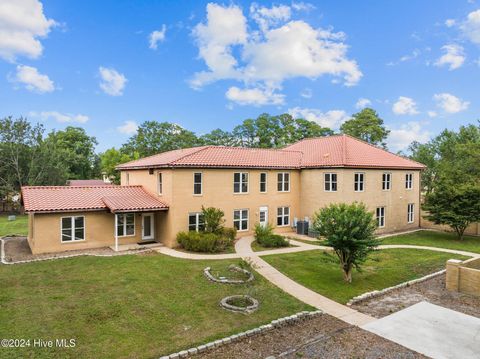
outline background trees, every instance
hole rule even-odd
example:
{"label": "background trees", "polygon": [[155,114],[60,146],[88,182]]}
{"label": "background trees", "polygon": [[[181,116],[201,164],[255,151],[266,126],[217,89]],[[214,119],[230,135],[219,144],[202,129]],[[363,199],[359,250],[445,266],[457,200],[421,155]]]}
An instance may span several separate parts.
{"label": "background trees", "polygon": [[385,140],[386,140],[390,132],[384,125],[383,119],[380,118],[376,111],[370,108],[366,108],[361,111],[352,115],[352,119],[345,122],[341,125],[340,129],[342,133],[358,138],[374,145],[383,146],[381,147],[386,148]]}

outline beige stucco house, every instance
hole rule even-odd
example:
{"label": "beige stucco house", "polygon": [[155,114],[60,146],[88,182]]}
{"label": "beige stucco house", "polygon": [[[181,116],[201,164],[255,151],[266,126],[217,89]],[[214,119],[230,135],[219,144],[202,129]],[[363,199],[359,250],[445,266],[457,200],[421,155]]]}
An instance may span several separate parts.
{"label": "beige stucco house", "polygon": [[236,227],[240,236],[251,234],[255,224],[269,222],[275,226],[277,231],[291,231],[297,220],[309,220],[317,209],[334,202],[364,202],[377,218],[379,233],[407,230],[419,227],[420,174],[424,166],[348,136],[343,135],[321,138],[307,139],[282,149],[262,149],[204,146],[167,152],[123,164],[116,167],[121,173],[121,186],[97,186],[24,187],[22,191],[25,210],[29,215],[29,242],[33,253],[51,252],[155,241],[171,247],[176,245],[175,237],[179,231],[196,230],[201,226],[200,212],[202,205],[220,208],[225,212],[226,225]]}

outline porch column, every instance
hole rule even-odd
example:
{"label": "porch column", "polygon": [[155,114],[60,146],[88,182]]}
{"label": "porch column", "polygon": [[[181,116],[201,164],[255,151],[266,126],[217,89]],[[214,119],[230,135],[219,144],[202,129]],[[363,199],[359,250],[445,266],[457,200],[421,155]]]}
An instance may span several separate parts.
{"label": "porch column", "polygon": [[115,251],[118,251],[118,231],[117,227],[118,223],[118,217],[116,213],[115,214],[114,228],[115,240]]}

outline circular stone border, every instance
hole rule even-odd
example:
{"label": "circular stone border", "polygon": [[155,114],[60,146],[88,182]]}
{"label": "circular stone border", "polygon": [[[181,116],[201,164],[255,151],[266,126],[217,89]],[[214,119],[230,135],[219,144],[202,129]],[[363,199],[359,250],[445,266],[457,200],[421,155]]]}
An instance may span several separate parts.
{"label": "circular stone border", "polygon": [[[224,298],[220,301],[220,306],[225,309],[230,311],[244,313],[249,314],[257,310],[259,306],[259,301],[254,298],[248,295],[231,295],[233,296],[228,296]],[[246,307],[241,307],[229,304],[228,301],[232,300],[233,299],[238,299],[236,298],[241,298],[246,299],[252,302],[252,304]]]}
{"label": "circular stone border", "polygon": [[222,278],[218,278],[212,275],[211,272],[211,267],[207,267],[204,269],[204,273],[207,278],[212,281],[217,283],[228,284],[244,284],[253,281],[255,278],[253,274],[249,271],[245,269],[239,267],[235,265],[231,265],[227,268],[231,271],[241,272],[247,275],[249,277],[245,280],[236,279]]}

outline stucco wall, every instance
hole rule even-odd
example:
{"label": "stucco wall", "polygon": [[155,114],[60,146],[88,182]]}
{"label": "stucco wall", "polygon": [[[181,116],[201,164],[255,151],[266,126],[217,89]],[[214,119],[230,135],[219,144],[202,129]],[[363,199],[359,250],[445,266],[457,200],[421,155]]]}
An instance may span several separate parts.
{"label": "stucco wall", "polygon": [[475,258],[464,261],[454,260],[447,261],[446,288],[451,291],[455,291],[480,296],[480,258]]}

